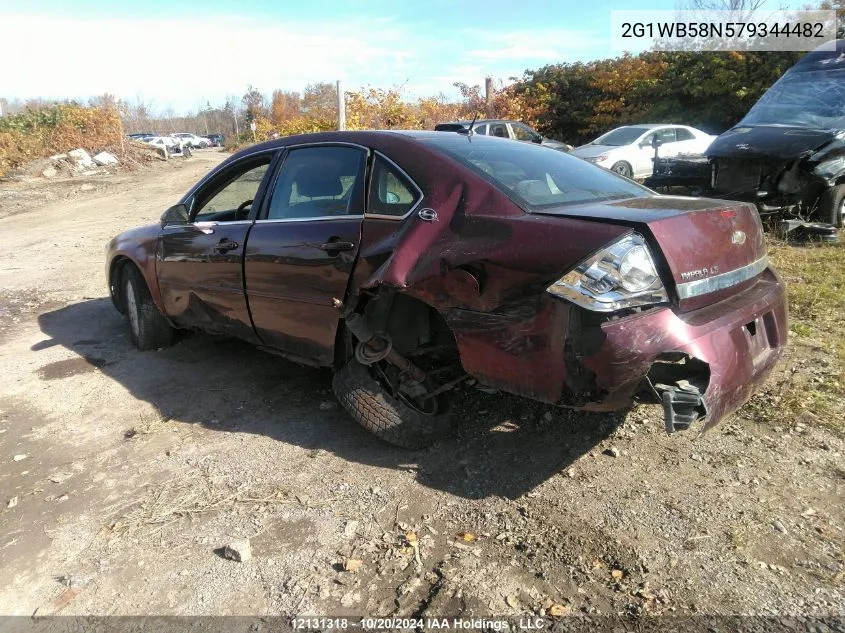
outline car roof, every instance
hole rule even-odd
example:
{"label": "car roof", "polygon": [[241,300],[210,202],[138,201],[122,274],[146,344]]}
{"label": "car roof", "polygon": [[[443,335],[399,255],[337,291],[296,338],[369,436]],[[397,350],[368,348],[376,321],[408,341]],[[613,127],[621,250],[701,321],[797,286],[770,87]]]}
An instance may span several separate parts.
{"label": "car roof", "polygon": [[[435,141],[435,145],[454,140],[460,142],[466,142],[468,137],[460,134],[446,134],[432,130],[358,130],[354,131],[337,131],[319,132],[294,135],[268,141],[247,147],[232,156],[229,160],[237,159],[257,152],[277,150],[289,146],[313,143],[348,143],[374,147],[387,144],[395,146],[397,141],[411,145],[428,145],[428,141]],[[481,143],[512,143],[511,139],[473,135],[472,142]]]}
{"label": "car roof", "polygon": [[[502,119],[478,119],[474,121],[476,125],[480,124],[489,123],[522,123],[516,120]],[[468,125],[474,122],[470,119],[471,120],[462,120],[443,122],[436,124],[439,125],[454,125],[458,124],[463,125]]]}
{"label": "car roof", "polygon": [[671,126],[680,126],[680,124],[658,123],[645,123],[641,124],[631,124],[619,127],[614,129],[633,128],[653,128]]}

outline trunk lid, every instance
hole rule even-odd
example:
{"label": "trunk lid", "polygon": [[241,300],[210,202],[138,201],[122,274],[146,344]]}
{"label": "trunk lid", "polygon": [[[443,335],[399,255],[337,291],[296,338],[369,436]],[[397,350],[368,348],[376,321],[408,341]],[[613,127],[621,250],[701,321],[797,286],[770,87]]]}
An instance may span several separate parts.
{"label": "trunk lid", "polygon": [[650,241],[659,267],[662,263],[664,282],[673,281],[673,287],[667,287],[682,310],[690,310],[719,301],[749,285],[767,267],[766,248],[760,217],[753,205],[739,202],[674,196],[655,196],[617,201],[598,205],[581,205],[544,210],[539,213],[623,224],[634,228]]}

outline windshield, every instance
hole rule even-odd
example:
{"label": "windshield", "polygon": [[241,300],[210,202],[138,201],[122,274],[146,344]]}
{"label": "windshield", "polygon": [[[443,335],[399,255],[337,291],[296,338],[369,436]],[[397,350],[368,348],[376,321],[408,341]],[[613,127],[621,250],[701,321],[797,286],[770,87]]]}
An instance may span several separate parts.
{"label": "windshield", "polygon": [[655,195],[650,190],[611,172],[563,152],[537,145],[481,136],[469,138],[451,134],[442,140],[428,137],[425,141],[482,176],[505,193],[522,208],[528,211],[560,206],[617,200]]}
{"label": "windshield", "polygon": [[845,129],[845,69],[798,72],[788,72],[769,89],[752,108],[739,125],[778,125],[819,129]]}
{"label": "windshield", "polygon": [[619,146],[629,145],[633,143],[642,135],[649,131],[649,128],[637,127],[621,127],[606,133],[590,143],[594,145]]}

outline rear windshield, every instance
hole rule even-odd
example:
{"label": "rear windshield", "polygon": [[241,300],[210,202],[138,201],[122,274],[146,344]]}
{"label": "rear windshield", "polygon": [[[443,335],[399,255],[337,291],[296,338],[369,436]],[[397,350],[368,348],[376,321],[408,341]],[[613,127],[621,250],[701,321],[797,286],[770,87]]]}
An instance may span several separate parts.
{"label": "rear windshield", "polygon": [[845,69],[812,71],[794,71],[785,73],[759,100],[740,123],[740,125],[777,125],[823,129],[845,129]]}
{"label": "rear windshield", "polygon": [[468,167],[499,188],[527,212],[551,207],[617,200],[655,195],[650,190],[607,170],[560,151],[532,144],[481,136],[468,137],[456,135],[440,139],[435,135],[424,140],[460,163]]}
{"label": "rear windshield", "polygon": [[623,146],[631,144],[637,140],[642,135],[649,131],[649,128],[637,127],[622,127],[611,131],[601,136],[589,144],[595,145],[618,146]]}
{"label": "rear windshield", "polygon": [[466,129],[467,127],[466,125],[453,123],[446,123],[444,124],[439,124],[434,127],[435,131],[458,131]]}

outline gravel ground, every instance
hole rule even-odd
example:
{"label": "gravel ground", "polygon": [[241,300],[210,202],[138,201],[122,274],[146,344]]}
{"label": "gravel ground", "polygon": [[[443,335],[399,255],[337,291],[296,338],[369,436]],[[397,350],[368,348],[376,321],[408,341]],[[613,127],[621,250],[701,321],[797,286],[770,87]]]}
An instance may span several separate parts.
{"label": "gravel ground", "polygon": [[[457,396],[457,436],[423,451],[396,450],[373,439],[336,407],[328,373],[299,367],[234,341],[187,334],[166,350],[142,354],[130,346],[124,322],[106,297],[102,266],[105,241],[121,230],[153,220],[224,155],[211,150],[157,169],[54,184],[0,183],[0,228],[7,246],[0,254],[0,496],[0,608],[4,614],[344,614],[441,616],[623,614],[845,615],[845,563],[843,556],[845,469],[842,437],[812,423],[812,414],[758,419],[749,407],[707,435],[664,434],[659,410],[643,407],[615,415],[593,415],[554,409],[514,397],[468,387]],[[823,361],[824,352],[793,345],[773,381]],[[235,547],[246,560],[230,560],[225,545],[247,538]]]}

